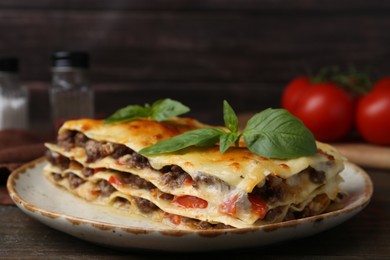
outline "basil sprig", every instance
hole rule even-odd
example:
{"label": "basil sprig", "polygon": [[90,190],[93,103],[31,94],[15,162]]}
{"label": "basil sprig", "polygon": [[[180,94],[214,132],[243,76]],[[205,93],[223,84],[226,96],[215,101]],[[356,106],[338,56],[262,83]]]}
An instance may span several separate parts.
{"label": "basil sprig", "polygon": [[287,110],[281,109],[267,109],[254,115],[247,123],[241,134],[238,130],[238,119],[234,111],[227,101],[224,101],[224,106],[223,108],[225,125],[228,131],[218,128],[205,128],[189,131],[175,137],[158,142],[154,145],[142,149],[139,153],[146,155],[152,155],[175,152],[187,147],[194,146],[212,146],[219,142],[220,153],[225,153],[234,143],[237,147],[241,136],[250,151],[263,157],[284,159],[297,158],[303,156],[308,156],[317,152],[316,142],[314,136],[304,125],[299,119],[290,114]]}
{"label": "basil sprig", "polygon": [[115,113],[105,120],[105,124],[109,124],[119,122],[125,122],[130,121],[141,118],[147,118],[149,117],[157,121],[163,121],[176,116],[189,112],[190,110],[188,107],[177,101],[170,99],[162,99],[155,102],[150,106],[148,103],[143,106],[137,105],[130,105],[118,110]]}
{"label": "basil sprig", "polygon": [[284,109],[271,109],[269,108],[254,115],[248,122],[242,133],[243,138],[246,145],[250,151],[268,158],[278,158],[285,159],[311,155],[317,152],[317,148],[314,136],[299,119],[295,117],[286,110]]}
{"label": "basil sprig", "polygon": [[212,146],[218,142],[221,134],[225,133],[223,130],[216,128],[201,128],[195,130],[189,131],[171,138],[160,141],[154,145],[145,148],[138,152],[141,154],[158,154],[175,152],[190,146]]}

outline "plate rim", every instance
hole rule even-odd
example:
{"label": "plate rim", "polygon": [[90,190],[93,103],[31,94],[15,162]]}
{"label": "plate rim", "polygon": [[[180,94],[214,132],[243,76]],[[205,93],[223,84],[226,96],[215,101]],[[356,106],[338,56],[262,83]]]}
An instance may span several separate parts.
{"label": "plate rim", "polygon": [[[333,218],[356,211],[358,212],[368,205],[372,197],[374,190],[373,183],[367,172],[357,165],[348,161],[344,161],[344,164],[353,168],[355,172],[359,173],[363,177],[364,183],[364,192],[361,196],[364,198],[362,202],[354,206],[340,209],[304,218],[275,223],[252,227],[220,229],[214,230],[188,230],[168,228],[164,229],[145,228],[112,223],[84,218],[56,212],[52,210],[42,208],[32,204],[23,199],[18,193],[15,186],[20,174],[24,174],[30,169],[35,168],[38,164],[46,162],[46,158],[43,156],[16,168],[9,176],[7,182],[7,189],[11,198],[18,207],[22,206],[25,209],[34,213],[39,213],[43,216],[50,218],[63,218],[72,223],[90,224],[94,227],[102,230],[113,229],[119,229],[131,233],[143,234],[157,232],[166,235],[180,236],[189,234],[210,235],[218,235],[228,233],[243,233],[261,231],[270,231],[282,228],[294,227],[302,223],[309,223],[319,221],[326,218],[333,217]],[[58,188],[66,192],[63,188],[56,186]],[[83,199],[71,194],[81,200]]]}

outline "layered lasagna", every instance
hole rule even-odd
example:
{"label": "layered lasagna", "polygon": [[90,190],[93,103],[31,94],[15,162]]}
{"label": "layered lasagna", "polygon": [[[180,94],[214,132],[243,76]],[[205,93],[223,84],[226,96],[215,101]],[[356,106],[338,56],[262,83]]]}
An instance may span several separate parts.
{"label": "layered lasagna", "polygon": [[140,119],[129,122],[106,124],[101,120],[87,119],[68,121],[59,129],[56,143],[46,143],[48,150],[46,156],[48,162],[44,169],[44,173],[51,182],[92,203],[102,204],[123,210],[130,217],[134,215],[141,215],[149,220],[163,223],[170,227],[194,230],[229,228],[245,228],[312,216],[326,211],[339,199],[340,172],[343,168],[343,160],[335,148],[323,143],[317,143],[318,151],[312,156],[293,159],[270,159],[251,153],[243,144],[231,147],[221,155],[218,145],[207,147],[189,147],[179,151],[165,154],[142,156],[139,151],[160,141],[194,129],[209,127],[193,119],[185,118],[173,118],[165,121],[159,122],[149,119]]}

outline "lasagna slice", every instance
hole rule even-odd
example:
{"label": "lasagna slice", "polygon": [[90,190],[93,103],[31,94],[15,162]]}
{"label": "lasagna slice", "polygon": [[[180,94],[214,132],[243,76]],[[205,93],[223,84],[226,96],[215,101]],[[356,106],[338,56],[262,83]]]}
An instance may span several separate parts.
{"label": "lasagna slice", "polygon": [[324,212],[340,198],[338,185],[342,181],[339,175],[343,168],[343,161],[337,150],[326,144],[317,142],[318,152],[312,156],[286,160],[265,158],[252,153],[242,144],[237,147],[230,147],[225,153],[221,154],[218,146],[204,147],[191,147],[172,153],[148,156],[142,156],[138,151],[159,141],[176,136],[190,130],[209,127],[195,120],[186,118],[174,118],[163,122],[146,119],[141,119],[123,123],[107,124],[100,120],[85,119],[66,122],[59,130],[56,143],[46,144],[48,151],[46,155],[48,162],[44,170],[46,176],[54,183],[82,198],[92,202],[116,207],[128,212],[130,218],[132,214],[142,215],[153,221],[158,221],[174,227],[185,229],[243,228],[311,216]]}

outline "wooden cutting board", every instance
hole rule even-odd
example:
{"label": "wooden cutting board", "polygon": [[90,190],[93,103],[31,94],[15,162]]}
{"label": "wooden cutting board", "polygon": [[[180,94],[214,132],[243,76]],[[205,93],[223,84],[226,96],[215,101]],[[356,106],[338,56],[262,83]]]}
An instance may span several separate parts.
{"label": "wooden cutting board", "polygon": [[363,167],[368,167],[386,169],[390,169],[390,147],[382,146],[378,146],[370,144],[364,143],[338,143],[332,145],[337,148],[342,154],[352,162]]}

